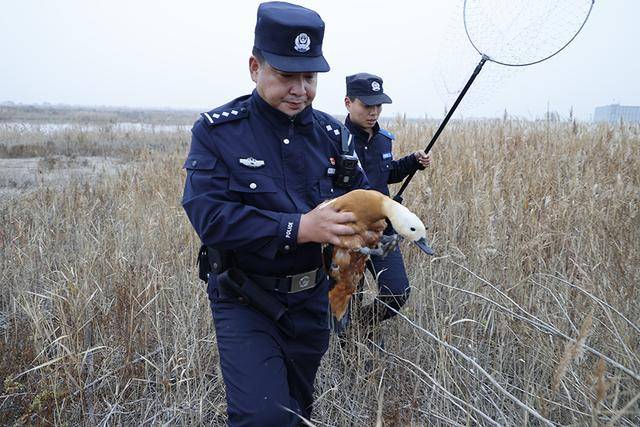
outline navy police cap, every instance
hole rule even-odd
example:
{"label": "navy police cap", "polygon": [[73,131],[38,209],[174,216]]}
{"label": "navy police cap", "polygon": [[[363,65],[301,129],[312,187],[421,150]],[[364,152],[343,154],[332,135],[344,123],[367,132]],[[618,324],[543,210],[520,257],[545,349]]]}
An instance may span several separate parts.
{"label": "navy police cap", "polygon": [[383,81],[380,77],[367,73],[359,73],[346,77],[346,95],[353,98],[354,97],[359,99],[366,105],[390,104],[392,101],[390,97],[383,93]]}
{"label": "navy police cap", "polygon": [[260,50],[267,62],[276,69],[287,72],[328,72],[330,68],[322,53],[322,45],[325,23],[315,11],[296,5],[284,2],[267,2],[259,5],[255,30],[254,47]]}

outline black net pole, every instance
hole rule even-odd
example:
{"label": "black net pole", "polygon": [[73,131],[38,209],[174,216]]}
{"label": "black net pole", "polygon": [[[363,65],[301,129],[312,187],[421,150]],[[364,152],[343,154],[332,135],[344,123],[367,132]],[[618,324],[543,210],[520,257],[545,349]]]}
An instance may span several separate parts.
{"label": "black net pole", "polygon": [[[425,154],[429,152],[442,132],[461,101],[486,62],[489,58],[485,55],[483,55],[480,61],[469,79],[448,113],[432,138],[425,150]],[[410,173],[403,183],[400,189],[393,199],[399,203],[402,203],[402,194],[415,174],[417,170]]]}

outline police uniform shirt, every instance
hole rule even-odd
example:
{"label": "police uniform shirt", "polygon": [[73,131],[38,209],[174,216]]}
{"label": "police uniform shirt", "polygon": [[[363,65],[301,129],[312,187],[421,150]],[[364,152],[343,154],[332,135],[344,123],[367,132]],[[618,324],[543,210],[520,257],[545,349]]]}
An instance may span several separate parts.
{"label": "police uniform shirt", "polygon": [[395,138],[392,133],[382,128],[376,123],[373,128],[373,135],[369,140],[369,134],[364,130],[358,126],[352,123],[348,115],[345,121],[345,125],[352,134],[355,141],[355,148],[362,167],[366,174],[371,188],[389,196],[389,191],[388,184],[397,183],[401,181],[413,171],[419,169],[424,169],[412,153],[398,160],[393,160],[392,147],[392,142]]}
{"label": "police uniform shirt", "polygon": [[[246,272],[272,276],[282,276],[308,271],[321,266],[320,243],[296,244],[301,213],[306,213],[323,201],[342,195],[346,191],[335,186],[327,172],[341,153],[341,125],[335,119],[309,106],[292,118],[272,107],[254,90],[252,94],[238,98],[225,105],[203,114],[193,127],[191,149],[184,166],[187,170],[183,206],[194,228],[205,245],[224,251],[233,251],[234,263]],[[364,173],[359,168],[354,188],[369,188]]]}

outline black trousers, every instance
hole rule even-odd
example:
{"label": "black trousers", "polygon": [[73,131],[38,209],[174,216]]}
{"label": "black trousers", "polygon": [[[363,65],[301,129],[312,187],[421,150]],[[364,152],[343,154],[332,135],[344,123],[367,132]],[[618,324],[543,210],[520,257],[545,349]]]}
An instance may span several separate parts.
{"label": "black trousers", "polygon": [[227,395],[228,426],[297,426],[301,419],[284,408],[310,419],[313,400],[313,384],[322,357],[327,350],[329,339],[328,306],[328,280],[324,281],[312,289],[293,294],[273,294],[288,307],[289,326],[285,329],[251,307],[238,301],[234,295],[222,295],[213,276],[209,282],[208,290],[215,327],[221,367]]}
{"label": "black trousers", "polygon": [[376,317],[380,320],[385,320],[396,315],[394,311],[390,310],[386,305],[380,304],[379,299],[397,311],[405,304],[409,296],[410,291],[410,287],[401,252],[398,246],[384,258],[377,256],[372,256],[371,259],[378,275],[378,286],[379,292],[374,302],[375,307],[372,307],[377,313]]}

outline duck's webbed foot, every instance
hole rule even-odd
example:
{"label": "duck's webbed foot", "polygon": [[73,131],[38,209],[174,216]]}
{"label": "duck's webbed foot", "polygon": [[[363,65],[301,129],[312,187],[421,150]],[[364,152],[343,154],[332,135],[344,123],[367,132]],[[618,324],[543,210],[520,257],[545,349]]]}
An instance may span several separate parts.
{"label": "duck's webbed foot", "polygon": [[403,237],[398,234],[394,234],[392,235],[383,235],[380,239],[379,246],[382,251],[381,257],[385,257],[391,252],[397,248],[399,243]]}
{"label": "duck's webbed foot", "polygon": [[391,251],[395,250],[403,237],[397,234],[392,235],[383,235],[380,239],[378,244],[374,248],[366,247],[361,247],[355,250],[364,255],[369,256],[373,255],[382,257],[383,258],[387,256]]}
{"label": "duck's webbed foot", "polygon": [[376,255],[377,256],[382,256],[383,254],[383,250],[379,245],[374,248],[365,247],[361,247],[355,250],[355,251],[360,253],[366,256]]}

